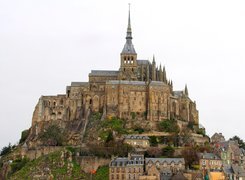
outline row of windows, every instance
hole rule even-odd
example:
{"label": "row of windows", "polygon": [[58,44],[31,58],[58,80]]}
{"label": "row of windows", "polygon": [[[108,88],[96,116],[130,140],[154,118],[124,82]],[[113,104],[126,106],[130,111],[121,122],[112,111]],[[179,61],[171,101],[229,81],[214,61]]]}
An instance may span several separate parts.
{"label": "row of windows", "polygon": [[[162,163],[157,162],[155,163],[158,168],[161,164],[162,165],[165,167],[169,166],[168,165],[166,162]],[[182,165],[182,163],[174,164],[176,163],[170,163],[169,165],[172,167],[177,166],[181,167]],[[146,165],[150,167],[154,164],[151,162],[150,162]]]}
{"label": "row of windows", "polygon": [[[50,106],[53,105],[55,107],[57,105],[56,101],[53,101],[52,103],[49,101],[44,101],[44,105],[46,106]],[[62,98],[59,102],[60,105],[63,105],[63,100]]]}
{"label": "row of windows", "polygon": [[[115,177],[114,174],[112,174],[111,177],[112,180],[115,179],[120,179],[120,175],[118,173]],[[125,179],[125,175],[123,173],[121,176],[121,179]]]}
{"label": "row of windows", "polygon": [[[222,162],[220,161],[211,161],[213,160],[209,161],[209,165],[222,165]],[[204,159],[202,163],[204,165],[206,165],[206,161]]]}
{"label": "row of windows", "polygon": [[135,62],[132,60],[124,60],[124,64],[133,64]]}
{"label": "row of windows", "polygon": [[[112,174],[111,177],[112,180],[116,179],[120,179],[120,175],[118,174],[114,176],[114,174]],[[128,177],[128,179],[136,179],[137,176],[134,174],[129,174]],[[125,179],[125,175],[123,173],[121,176],[121,179]]]}
{"label": "row of windows", "polygon": [[124,60],[133,60],[134,59],[132,55],[131,58],[129,55],[128,57],[124,57]]}
{"label": "row of windows", "polygon": [[[114,172],[119,173],[120,172],[124,173],[125,172],[125,168],[111,168],[111,172],[114,173]],[[132,173],[141,172],[141,168],[129,168],[128,171],[130,173]]]}

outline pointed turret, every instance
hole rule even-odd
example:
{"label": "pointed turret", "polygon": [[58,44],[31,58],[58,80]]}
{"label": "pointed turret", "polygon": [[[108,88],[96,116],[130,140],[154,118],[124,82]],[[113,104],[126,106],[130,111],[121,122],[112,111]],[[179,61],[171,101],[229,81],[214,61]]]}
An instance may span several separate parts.
{"label": "pointed turret", "polygon": [[159,81],[163,81],[163,75],[161,63],[160,63],[159,76]]}
{"label": "pointed turret", "polygon": [[152,80],[155,81],[156,81],[156,68],[155,57],[153,54],[152,68]]}
{"label": "pointed turret", "polygon": [[159,74],[158,65],[156,68],[156,81],[159,81]]}
{"label": "pointed turret", "polygon": [[155,64],[155,55],[153,55],[153,59],[152,64]]}
{"label": "pointed turret", "polygon": [[163,82],[166,83],[167,83],[167,79],[166,74],[165,66],[163,66]]}
{"label": "pointed turret", "polygon": [[187,85],[186,83],[184,92],[187,97],[188,97],[188,90]]}

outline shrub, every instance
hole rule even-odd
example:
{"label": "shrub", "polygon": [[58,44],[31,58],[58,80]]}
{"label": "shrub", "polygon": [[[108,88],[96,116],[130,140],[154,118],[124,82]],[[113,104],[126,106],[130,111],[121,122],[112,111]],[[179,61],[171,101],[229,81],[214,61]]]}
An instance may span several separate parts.
{"label": "shrub", "polygon": [[30,130],[29,129],[27,130],[22,131],[21,135],[21,139],[19,140],[19,144],[23,143],[23,141],[24,143],[27,138],[29,134]]}
{"label": "shrub", "polygon": [[109,131],[108,135],[106,139],[106,143],[110,143],[109,142],[114,140],[112,131]]}
{"label": "shrub", "polygon": [[159,130],[162,131],[167,132],[171,132],[178,133],[179,131],[179,126],[178,126],[176,121],[174,120],[170,120],[169,119],[161,121],[158,125]]}
{"label": "shrub", "polygon": [[161,148],[155,147],[151,147],[147,149],[145,156],[148,157],[152,157],[156,158],[161,156],[162,155],[162,151]]}
{"label": "shrub", "polygon": [[40,137],[40,138],[43,143],[43,145],[52,146],[61,146],[65,144],[66,140],[66,134],[61,128],[56,125],[52,125],[48,127],[45,131],[41,133],[39,137]]}
{"label": "shrub", "polygon": [[150,137],[150,142],[151,146],[157,146],[158,144],[158,142],[156,136],[150,136],[149,139]]}
{"label": "shrub", "polygon": [[139,127],[135,128],[134,131],[138,132],[140,134],[142,134],[144,131],[144,129]]}
{"label": "shrub", "polygon": [[136,118],[136,113],[135,112],[131,112],[131,116],[133,120],[134,119]]}
{"label": "shrub", "polygon": [[106,120],[102,122],[102,127],[108,129],[118,132],[120,134],[126,134],[126,130],[124,128],[124,121],[118,118],[114,117],[110,118],[112,119],[106,119]]}
{"label": "shrub", "polygon": [[13,174],[21,169],[25,166],[28,161],[29,163],[29,159],[25,158],[21,159],[17,159],[14,161],[13,162],[11,165],[11,174]]}
{"label": "shrub", "polygon": [[0,155],[1,156],[6,155],[10,153],[12,148],[11,144],[9,142],[9,145],[2,148]]}
{"label": "shrub", "polygon": [[171,146],[166,146],[168,147],[164,147],[162,150],[162,155],[168,157],[173,157],[175,149],[174,151],[174,148]]}

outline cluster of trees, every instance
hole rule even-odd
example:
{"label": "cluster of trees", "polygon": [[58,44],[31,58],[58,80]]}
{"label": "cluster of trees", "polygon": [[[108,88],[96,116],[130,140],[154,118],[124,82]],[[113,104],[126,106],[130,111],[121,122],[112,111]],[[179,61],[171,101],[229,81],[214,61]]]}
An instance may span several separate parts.
{"label": "cluster of trees", "polygon": [[10,153],[15,146],[12,146],[9,142],[8,146],[3,147],[1,151],[0,152],[0,156],[6,155]]}
{"label": "cluster of trees", "polygon": [[129,144],[124,144],[123,141],[120,141],[115,143],[114,141],[110,141],[105,145],[89,145],[89,150],[81,151],[81,155],[92,155],[100,157],[111,158],[111,156],[118,156],[125,157],[127,156],[130,151],[131,153],[133,149],[132,146],[128,145]]}
{"label": "cluster of trees", "polygon": [[146,152],[145,151],[145,156],[148,157],[152,157],[156,158],[163,157],[174,157],[174,153],[175,151],[174,147],[167,145],[169,146],[167,146],[163,148],[156,147],[152,147],[148,148]]}
{"label": "cluster of trees", "polygon": [[237,141],[239,146],[239,148],[241,148],[245,149],[245,143],[240,137],[236,136],[233,137],[229,139],[235,141]]}
{"label": "cluster of trees", "polygon": [[39,137],[44,146],[61,146],[66,144],[67,140],[67,134],[64,129],[63,129],[56,125],[51,125],[45,129],[42,133],[40,133]]}
{"label": "cluster of trees", "polygon": [[178,133],[180,131],[179,127],[177,123],[174,119],[168,120],[170,119],[166,119],[166,120],[161,121],[158,125],[159,130],[165,132],[174,133]]}

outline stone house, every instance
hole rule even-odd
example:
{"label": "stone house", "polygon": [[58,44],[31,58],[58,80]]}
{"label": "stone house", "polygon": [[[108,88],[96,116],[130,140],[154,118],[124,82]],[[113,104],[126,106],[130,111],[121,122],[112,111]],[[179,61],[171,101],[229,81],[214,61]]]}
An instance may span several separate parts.
{"label": "stone house", "polygon": [[124,143],[126,143],[134,147],[136,147],[145,148],[150,147],[149,137],[148,136],[136,135],[126,135],[124,139]]}
{"label": "stone house", "polygon": [[226,177],[226,179],[239,180],[245,180],[245,170],[243,166],[241,165],[233,164],[231,165],[225,165],[223,169],[224,173]]}
{"label": "stone house", "polygon": [[229,140],[230,141],[220,142],[215,144],[215,151],[218,156],[222,158],[223,164],[225,164],[229,165],[233,163],[238,164],[242,162],[244,158],[244,154],[242,150],[240,149],[237,141],[233,141]]}
{"label": "stone house", "polygon": [[225,142],[225,139],[222,133],[215,133],[210,139],[211,143],[214,143]]}
{"label": "stone house", "polygon": [[109,179],[112,180],[118,180],[135,179],[139,179],[139,176],[144,174],[144,156],[142,155],[133,154],[135,155],[130,155],[126,158],[120,158],[122,157],[115,158],[110,162],[109,167]]}
{"label": "stone house", "polygon": [[145,171],[147,175],[155,176],[159,179],[160,176],[160,179],[169,179],[174,175],[185,170],[185,162],[183,158],[145,158]]}
{"label": "stone house", "polygon": [[222,169],[223,164],[221,159],[216,155],[212,153],[198,153],[199,163],[200,169],[204,171],[221,171]]}

